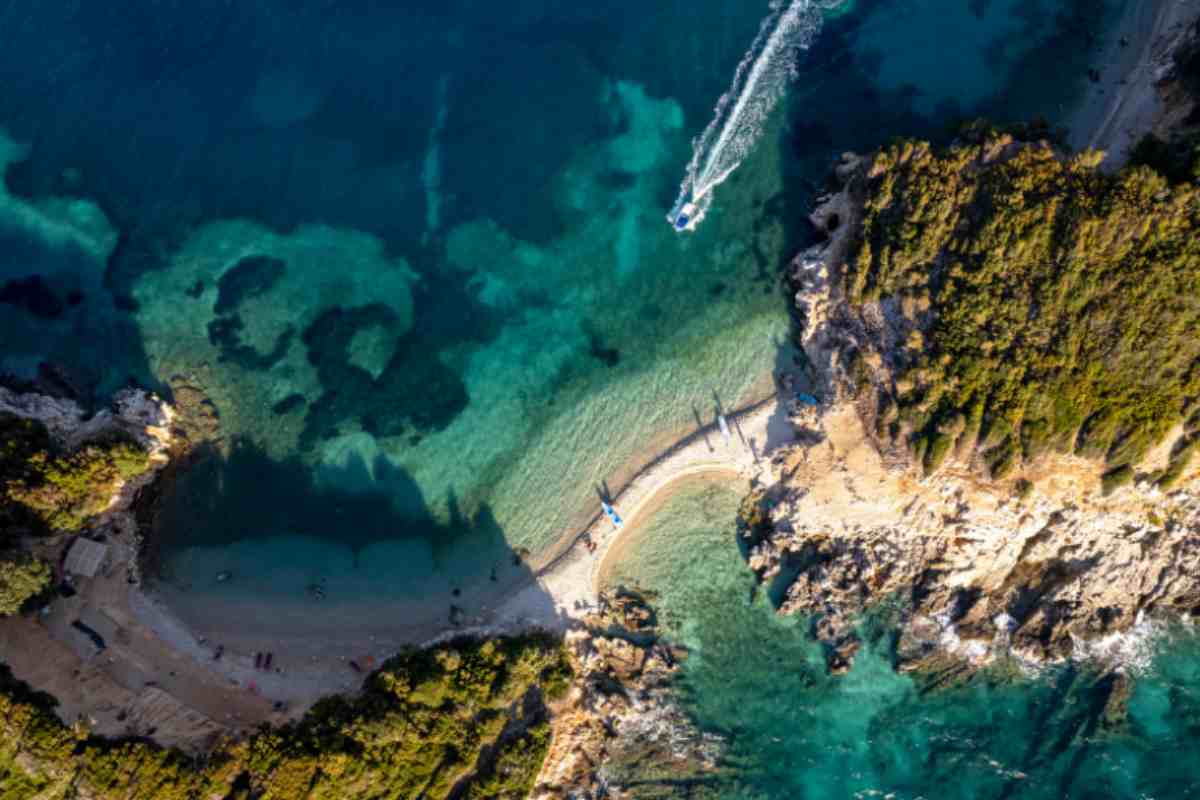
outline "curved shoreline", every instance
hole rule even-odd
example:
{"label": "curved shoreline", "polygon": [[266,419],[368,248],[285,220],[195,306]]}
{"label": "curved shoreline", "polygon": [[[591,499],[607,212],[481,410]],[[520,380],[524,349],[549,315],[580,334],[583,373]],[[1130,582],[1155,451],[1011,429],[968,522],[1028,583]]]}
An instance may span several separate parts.
{"label": "curved shoreline", "polygon": [[[773,391],[765,398],[727,415],[733,434],[727,442],[714,422],[671,440],[669,430],[649,444],[649,459],[632,458],[614,473],[620,484],[611,500],[626,523],[616,530],[600,510],[598,498],[590,515],[581,509],[574,527],[527,564],[534,574],[509,587],[482,587],[490,592],[487,609],[464,626],[451,626],[443,615],[436,623],[405,625],[402,609],[361,607],[352,613],[371,618],[339,630],[336,637],[323,637],[321,631],[280,630],[252,641],[230,639],[230,647],[220,661],[213,660],[213,642],[206,642],[154,592],[116,586],[96,604],[132,641],[120,642],[88,668],[106,674],[116,685],[138,697],[158,682],[186,708],[202,711],[215,725],[232,730],[298,715],[321,696],[357,690],[363,678],[347,664],[355,658],[369,668],[406,645],[426,645],[455,636],[517,633],[534,628],[562,631],[575,627],[596,603],[605,571],[658,508],[693,479],[703,476],[760,479],[769,473],[771,451],[795,438],[785,412],[786,398]],[[1164,48],[1184,17],[1200,6],[1200,0],[1137,0],[1119,27],[1129,33],[1130,46],[1116,52],[1103,77],[1109,94],[1091,87],[1070,127],[1087,143],[1113,150],[1115,162],[1132,141],[1130,131],[1150,126],[1157,107],[1154,86],[1155,67],[1160,67]],[[253,650],[272,648],[286,671],[265,672],[254,668]],[[66,638],[52,641],[66,660],[77,659]],[[275,700],[290,704],[286,712],[271,707]]]}
{"label": "curved shoreline", "polygon": [[[793,440],[793,431],[777,393],[726,415],[732,437],[726,442],[715,422],[691,431],[652,457],[613,493],[612,502],[626,522],[616,530],[598,507],[588,524],[561,539],[530,578],[493,599],[482,614],[461,627],[447,624],[404,626],[389,624],[349,634],[362,642],[348,647],[344,640],[332,648],[322,640],[314,642],[312,631],[298,637],[285,632],[262,638],[260,647],[273,649],[285,672],[255,670],[251,651],[231,637],[222,660],[212,659],[213,641],[206,641],[153,592],[131,586],[123,605],[144,631],[176,654],[174,669],[179,670],[181,661],[191,662],[186,672],[200,685],[248,695],[230,720],[213,720],[238,727],[297,716],[320,697],[357,690],[364,676],[352,671],[348,662],[356,658],[369,668],[408,645],[428,646],[455,636],[513,634],[535,629],[563,632],[575,626],[597,603],[601,571],[617,543],[636,531],[663,501],[697,475],[755,478],[767,468],[771,450]],[[272,701],[287,703],[286,711],[271,708]]]}
{"label": "curved shoreline", "polygon": [[638,509],[636,520],[627,524],[621,535],[614,538],[596,566],[594,586],[597,592],[611,590],[614,586],[614,576],[622,565],[628,563],[637,552],[636,546],[645,536],[655,529],[653,523],[657,515],[661,513],[681,494],[690,494],[713,487],[732,487],[736,492],[741,485],[737,479],[740,473],[718,468],[700,469],[676,476],[670,483],[648,498]]}
{"label": "curved shoreline", "polygon": [[571,538],[568,545],[537,572],[535,582],[513,594],[490,613],[491,622],[472,631],[491,634],[524,627],[541,627],[557,630],[568,629],[592,609],[598,599],[601,570],[614,545],[637,528],[648,510],[665,499],[687,478],[714,473],[745,477],[748,481],[763,474],[768,468],[773,450],[794,440],[794,432],[777,395],[726,415],[732,437],[726,442],[715,423],[694,431],[657,456],[611,496],[612,505],[624,517],[624,525],[618,529],[598,510],[589,525]]}

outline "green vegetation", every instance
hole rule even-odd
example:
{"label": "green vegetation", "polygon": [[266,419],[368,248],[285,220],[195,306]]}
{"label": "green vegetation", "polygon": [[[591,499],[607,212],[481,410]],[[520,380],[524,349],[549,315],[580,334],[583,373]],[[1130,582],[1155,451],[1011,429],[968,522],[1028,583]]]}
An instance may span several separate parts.
{"label": "green vegetation", "polygon": [[42,423],[6,414],[0,414],[0,616],[16,613],[27,600],[44,590],[50,583],[50,570],[45,564],[29,557],[21,548],[20,535],[40,536],[55,532],[77,532],[85,526],[89,518],[103,511],[110,503],[119,481],[127,480],[145,471],[148,466],[148,454],[133,441],[115,436],[86,443],[71,452],[64,452],[57,448]]}
{"label": "green vegetation", "polygon": [[0,667],[0,798],[39,797],[52,800],[81,797],[162,800],[202,798],[255,798],[259,800],[351,800],[355,798],[524,798],[537,775],[550,741],[542,685],[559,682],[571,671],[559,641],[538,635],[484,641],[460,639],[429,650],[407,652],[391,660],[370,678],[362,695],[351,699],[336,697],[323,700],[299,723],[279,730],[264,730],[244,741],[225,744],[200,761],[140,740],[107,741],[60,724],[44,696],[34,696]]}
{"label": "green vegetation", "polygon": [[1135,477],[1135,473],[1132,467],[1128,465],[1123,465],[1105,473],[1102,477],[1101,485],[1103,494],[1108,495],[1120,487],[1128,485],[1132,483]]}
{"label": "green vegetation", "polygon": [[1176,485],[1193,463],[1193,457],[1200,452],[1200,436],[1193,435],[1189,438],[1186,438],[1177,443],[1168,465],[1158,480],[1158,484],[1165,489],[1169,489]]}
{"label": "green vegetation", "polygon": [[883,301],[906,346],[896,355],[894,377],[880,404],[880,431],[907,444],[929,473],[938,468],[950,452],[979,452],[995,477],[1011,475],[1021,462],[1051,450],[1102,458],[1111,471],[1105,485],[1125,478],[1121,468],[1135,463],[1176,424],[1200,409],[1200,188],[1190,182],[1172,184],[1145,165],[1129,168],[1112,177],[1098,170],[1100,155],[1090,152],[1068,157],[1043,144],[1019,144],[1010,137],[977,128],[972,140],[937,153],[925,142],[901,141],[877,153],[865,172],[865,216],[844,272],[845,290],[852,303]]}
{"label": "green vegetation", "polygon": [[148,454],[134,441],[114,436],[84,444],[71,452],[57,451],[41,423],[4,415],[0,420],[3,442],[0,446],[0,477],[7,508],[2,513],[12,521],[14,514],[47,530],[74,532],[81,529],[89,518],[101,512],[108,506],[118,482],[131,478],[145,471],[148,465]]}
{"label": "green vegetation", "polygon": [[502,747],[491,767],[468,787],[465,797],[471,800],[525,800],[529,795],[550,746],[550,727],[546,721],[532,727],[522,735],[512,740]]}
{"label": "green vegetation", "polygon": [[9,616],[17,613],[26,601],[47,589],[51,581],[51,571],[45,563],[19,551],[9,550],[0,553],[0,616]]}

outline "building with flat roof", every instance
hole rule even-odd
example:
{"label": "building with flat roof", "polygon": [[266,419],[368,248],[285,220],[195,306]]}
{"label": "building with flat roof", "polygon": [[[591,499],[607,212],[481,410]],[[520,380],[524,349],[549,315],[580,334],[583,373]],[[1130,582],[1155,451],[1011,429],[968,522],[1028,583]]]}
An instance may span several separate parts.
{"label": "building with flat roof", "polygon": [[67,573],[90,578],[95,576],[100,570],[108,554],[108,545],[80,537],[70,546],[64,565],[64,569]]}

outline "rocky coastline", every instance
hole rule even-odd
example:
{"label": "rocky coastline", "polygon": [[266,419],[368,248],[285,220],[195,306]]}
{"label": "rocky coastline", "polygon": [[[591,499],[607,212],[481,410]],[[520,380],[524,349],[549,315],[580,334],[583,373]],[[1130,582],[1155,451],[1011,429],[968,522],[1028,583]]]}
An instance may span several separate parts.
{"label": "rocky coastline", "polygon": [[[825,645],[831,672],[848,671],[861,644],[859,625],[865,614],[887,608],[900,632],[894,650],[897,669],[918,672],[935,684],[965,678],[986,666],[1009,663],[1024,671],[1075,659],[1120,672],[1145,660],[1153,632],[1167,622],[1193,619],[1200,611],[1200,467],[1192,456],[1192,422],[1180,423],[1122,471],[1118,482],[1104,460],[1068,452],[1039,452],[1002,478],[992,477],[972,438],[963,437],[933,468],[901,438],[884,433],[896,420],[886,398],[895,392],[908,354],[936,309],[904,308],[895,297],[855,304],[847,295],[847,261],[855,256],[870,182],[879,172],[871,158],[846,153],[836,170],[839,190],[823,199],[810,220],[825,239],[796,258],[789,275],[800,320],[797,336],[828,401],[816,408],[795,402],[790,410],[800,441],[775,458],[776,481],[748,499],[741,520],[750,565],[778,600],[778,613],[810,615],[813,635]],[[1002,160],[1025,148],[1048,146],[1000,136],[982,158]]]}
{"label": "rocky coastline", "polygon": [[651,598],[621,589],[603,598],[598,611],[585,619],[583,626],[566,634],[566,646],[576,677],[569,695],[555,712],[551,725],[553,735],[550,748],[531,797],[537,800],[593,800],[628,797],[635,782],[640,796],[688,797],[690,789],[705,786],[718,771],[724,743],[717,735],[701,733],[672,699],[670,685],[687,656],[686,651],[660,637]]}
{"label": "rocky coastline", "polygon": [[[885,612],[899,633],[893,651],[897,669],[918,674],[928,687],[958,682],[991,667],[1030,671],[1069,661],[1090,662],[1108,674],[1111,723],[1118,725],[1123,701],[1158,629],[1200,615],[1200,464],[1188,453],[1169,488],[1159,481],[1197,431],[1181,423],[1129,468],[1130,481],[1113,486],[1107,464],[1071,453],[1043,452],[1000,480],[987,475],[974,451],[955,447],[933,469],[894,438],[882,435],[884,412],[875,389],[897,378],[898,361],[927,309],[905,312],[891,299],[852,304],[846,294],[845,267],[862,222],[872,161],[847,153],[836,169],[840,190],[824,198],[810,220],[824,240],[795,259],[787,276],[799,315],[798,336],[821,400],[816,406],[794,394],[785,408],[797,440],[770,453],[757,489],[744,504],[741,529],[750,565],[783,614],[807,615],[832,673],[849,671],[862,641],[864,616]],[[149,647],[128,602],[154,549],[143,541],[158,498],[200,442],[220,446],[217,412],[199,387],[183,381],[173,386],[175,406],[141,390],[124,389],[107,409],[89,417],[75,401],[0,388],[0,412],[39,422],[66,449],[114,431],[133,438],[148,452],[148,469],[121,483],[106,510],[89,522],[86,538],[107,544],[110,554],[103,576],[62,610],[38,618],[0,620],[0,657],[19,679],[58,698],[58,719],[105,737],[140,737],[200,754],[260,723],[284,723],[288,718],[266,700],[192,676],[192,687],[159,687],[150,672],[174,674],[187,659],[167,642]],[[532,798],[615,798],[636,796],[686,796],[720,774],[722,739],[698,730],[672,698],[672,685],[688,655],[660,636],[652,600],[621,590],[575,620],[562,641],[574,675],[564,696],[549,702],[549,739]],[[124,664],[79,658],[68,624],[88,604],[112,622]],[[1167,136],[1194,117],[1194,99],[1179,80],[1159,76],[1167,110],[1155,131]],[[59,536],[30,545],[35,555],[58,563],[73,539]],[[994,159],[1028,146],[1008,138],[995,145]]]}
{"label": "rocky coastline", "polygon": [[[172,643],[142,627],[146,601],[140,587],[145,554],[154,550],[143,534],[152,530],[156,505],[201,445],[221,447],[219,416],[200,388],[180,379],[173,384],[173,405],[140,389],[122,390],[108,407],[90,416],[75,401],[33,391],[19,392],[0,387],[0,412],[42,424],[59,446],[68,449],[117,432],[133,439],[148,452],[148,469],[120,485],[103,513],[89,518],[82,534],[59,534],[26,543],[40,559],[59,564],[75,539],[84,537],[107,547],[107,555],[97,576],[66,579],[72,595],[47,601],[45,611],[0,619],[0,664],[4,666],[1,703],[10,703],[12,714],[24,714],[23,698],[28,690],[55,698],[52,714],[100,743],[134,735],[195,756],[225,750],[252,734],[255,721],[281,725],[303,709],[271,709],[268,701],[235,685],[218,690],[203,664],[191,664],[188,652],[171,653]],[[719,762],[721,741],[697,730],[671,699],[669,686],[687,653],[661,639],[651,605],[638,595],[621,591],[603,601],[564,637],[562,650],[575,676],[563,698],[548,702],[551,738],[534,797],[620,797],[633,775],[644,786],[649,769],[667,790],[704,782]],[[91,630],[104,631],[105,647],[94,653],[69,624],[82,618]],[[49,767],[31,762],[32,775]]]}

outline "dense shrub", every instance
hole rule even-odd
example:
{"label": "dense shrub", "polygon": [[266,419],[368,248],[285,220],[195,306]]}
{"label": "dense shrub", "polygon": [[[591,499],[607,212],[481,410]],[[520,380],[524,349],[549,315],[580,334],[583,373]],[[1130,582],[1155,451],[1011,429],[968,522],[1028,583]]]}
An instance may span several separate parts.
{"label": "dense shrub", "polygon": [[1131,484],[1135,477],[1135,473],[1132,467],[1128,465],[1124,465],[1106,472],[1102,477],[1102,490],[1105,495],[1109,494],[1121,487]]}
{"label": "dense shrub", "polygon": [[85,444],[70,452],[63,452],[54,446],[42,424],[29,420],[0,414],[0,501],[0,515],[12,525],[23,521],[51,531],[79,531],[89,518],[101,512],[108,506],[119,483],[144,472],[148,465],[148,456],[144,449],[132,440],[115,435]]}
{"label": "dense shrub", "polygon": [[0,616],[7,616],[17,613],[26,601],[44,591],[50,585],[51,573],[49,568],[45,563],[17,550],[0,551]]}
{"label": "dense shrub", "polygon": [[1047,145],[1017,143],[994,133],[937,153],[926,142],[902,141],[876,154],[865,171],[865,215],[844,271],[845,291],[853,304],[895,298],[902,324],[921,334],[897,357],[895,381],[881,407],[892,408],[899,422],[888,429],[907,441],[928,470],[936,469],[956,442],[959,452],[977,449],[995,476],[1009,475],[1020,462],[1046,451],[1075,452],[1104,459],[1111,469],[1134,463],[1190,412],[1200,392],[1200,189],[1190,183],[1170,184],[1147,166],[1131,167],[1112,177],[1100,171],[1095,152],[1065,157]]}
{"label": "dense shrub", "polygon": [[46,702],[31,695],[0,666],[0,797],[29,797],[40,791],[45,800],[127,798],[163,800],[209,797],[253,797],[262,800],[297,800],[373,798],[524,797],[539,770],[550,741],[541,686],[571,672],[560,642],[548,636],[532,635],[483,641],[466,639],[398,655],[370,678],[360,697],[322,700],[300,723],[277,730],[263,730],[245,741],[224,745],[201,761],[139,740],[112,741],[93,738],[59,724]]}
{"label": "dense shrub", "polygon": [[1193,435],[1191,438],[1181,441],[1171,456],[1168,466],[1158,478],[1158,485],[1165,489],[1169,489],[1173,487],[1185,476],[1193,461],[1194,457],[1200,450],[1200,436]]}

